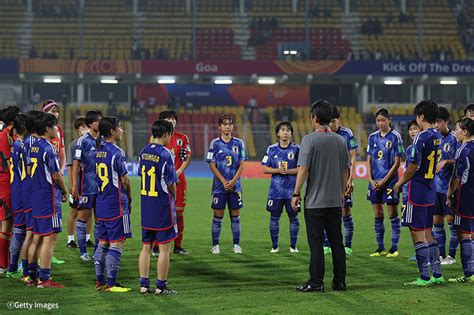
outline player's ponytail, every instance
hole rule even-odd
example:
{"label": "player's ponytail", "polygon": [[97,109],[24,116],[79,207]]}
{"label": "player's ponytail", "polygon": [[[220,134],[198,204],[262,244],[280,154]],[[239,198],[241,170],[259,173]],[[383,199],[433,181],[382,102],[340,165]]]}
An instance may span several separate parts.
{"label": "player's ponytail", "polygon": [[99,131],[100,135],[107,139],[108,138],[112,136],[112,131],[116,129],[119,124],[120,120],[116,117],[110,116],[105,116],[107,117],[103,117],[99,124]]}
{"label": "player's ponytail", "polygon": [[17,134],[18,134],[22,135],[26,133],[26,126],[25,128],[26,122],[26,115],[24,114],[19,114],[15,119],[13,124],[13,128]]}
{"label": "player's ponytail", "polygon": [[474,121],[468,118],[460,118],[462,119],[458,120],[457,125],[458,125],[460,129],[467,131],[470,137],[474,135]]}

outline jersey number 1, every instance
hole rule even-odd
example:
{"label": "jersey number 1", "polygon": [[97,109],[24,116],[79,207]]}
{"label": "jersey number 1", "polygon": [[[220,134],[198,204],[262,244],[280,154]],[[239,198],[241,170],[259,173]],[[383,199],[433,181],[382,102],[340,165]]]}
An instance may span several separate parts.
{"label": "jersey number 1", "polygon": [[[152,197],[156,197],[158,196],[158,192],[156,190],[156,170],[155,166],[151,167],[146,173],[146,170],[145,165],[143,165],[141,171],[141,195]],[[147,174],[150,179],[149,181],[150,185],[149,190],[147,190],[146,185],[146,180]]]}
{"label": "jersey number 1", "polygon": [[[433,179],[434,177],[435,159],[435,151],[432,151],[427,157],[428,161],[429,161],[428,171],[429,172],[425,173],[425,178],[428,179]],[[437,150],[437,152],[436,152],[438,156],[437,161],[441,160],[441,154],[442,154],[441,150]]]}

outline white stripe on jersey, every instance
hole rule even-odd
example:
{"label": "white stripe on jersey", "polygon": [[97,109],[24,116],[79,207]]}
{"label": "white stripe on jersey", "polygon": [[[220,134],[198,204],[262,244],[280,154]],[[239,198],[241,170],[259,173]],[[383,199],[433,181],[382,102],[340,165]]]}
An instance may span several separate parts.
{"label": "white stripe on jersey", "polygon": [[164,192],[168,194],[168,190],[164,177],[165,168],[167,163],[166,161],[163,165],[161,172],[161,176],[160,183],[162,188]]}
{"label": "white stripe on jersey", "polygon": [[112,177],[112,181],[113,185],[117,188],[121,188],[119,186],[119,177],[117,172],[114,168],[115,155],[112,155],[111,163]]}
{"label": "white stripe on jersey", "polygon": [[468,181],[469,177],[470,169],[470,163],[469,158],[467,155],[466,158],[467,167],[463,173],[461,181],[463,185],[464,184]]}
{"label": "white stripe on jersey", "polygon": [[[50,172],[47,166],[46,159],[46,152],[44,152],[43,157],[44,169],[46,177],[46,181],[47,180],[49,184],[53,184],[52,181],[52,177]],[[54,199],[54,196],[53,197]]]}
{"label": "white stripe on jersey", "polygon": [[353,133],[351,129],[344,127],[340,127],[340,129],[346,132],[351,136],[353,136]]}

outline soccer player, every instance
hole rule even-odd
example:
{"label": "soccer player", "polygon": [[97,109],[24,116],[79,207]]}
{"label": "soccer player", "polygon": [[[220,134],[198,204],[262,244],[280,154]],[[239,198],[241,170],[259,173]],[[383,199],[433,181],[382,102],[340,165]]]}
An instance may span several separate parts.
{"label": "soccer player", "polygon": [[[436,193],[436,202],[434,208],[434,215],[433,220],[434,226],[433,231],[440,250],[441,260],[441,265],[446,265],[455,263],[455,256],[458,243],[457,234],[453,224],[453,214],[452,209],[448,207],[446,203],[448,186],[453,172],[454,164],[454,159],[457,147],[457,140],[454,134],[449,130],[448,126],[450,115],[447,109],[443,107],[439,107],[438,116],[435,123],[436,127],[442,136],[441,154],[442,158],[438,162],[434,182]],[[449,255],[446,255],[446,235],[444,222],[446,218],[450,231]]]}
{"label": "soccer player", "polygon": [[464,116],[469,119],[474,120],[474,104],[469,104],[469,106],[468,104],[464,110]]}
{"label": "soccer player", "polygon": [[[415,249],[417,262],[421,277],[405,285],[425,286],[444,283],[441,269],[439,249],[432,232],[433,222],[433,210],[436,199],[436,193],[434,185],[434,180],[437,161],[441,158],[441,149],[442,137],[439,131],[434,128],[438,113],[438,106],[434,101],[426,100],[418,103],[415,107],[414,111],[417,123],[422,131],[418,134],[408,155],[410,161],[403,175],[397,182],[394,189],[398,192],[405,183],[409,182],[407,207],[403,214],[402,225],[409,227]],[[429,265],[434,276],[430,277]]]}
{"label": "soccer player", "polygon": [[127,173],[125,152],[115,144],[117,140],[121,140],[123,133],[122,125],[116,117],[104,117],[99,124],[100,135],[105,138],[105,144],[98,149],[95,158],[99,191],[96,201],[95,213],[97,222],[96,233],[99,243],[94,258],[97,279],[96,289],[111,292],[127,292],[132,290],[118,285],[116,280],[121,261],[122,251],[125,240],[132,237],[130,215],[131,196],[130,191],[130,182]]}
{"label": "soccer player", "polygon": [[[173,126],[170,122],[163,120],[158,120],[153,123],[151,131],[155,142],[146,146],[139,155],[139,167],[141,178],[141,205],[142,247],[139,259],[140,289],[140,294],[153,293],[160,295],[170,295],[177,292],[167,287],[170,258],[170,244],[177,236],[178,231],[177,227],[175,203],[177,177],[172,153],[166,147],[170,141],[173,133]],[[156,289],[150,289],[150,252],[154,242],[159,244],[160,254],[157,261],[157,272]]]}
{"label": "soccer player", "polygon": [[[369,180],[368,194],[367,198],[372,204],[374,212],[374,228],[378,247],[376,251],[369,256],[374,257],[378,257],[382,256],[395,257],[399,256],[398,247],[401,227],[397,209],[399,202],[399,194],[393,188],[398,179],[398,169],[400,165],[400,160],[404,153],[403,142],[400,134],[391,128],[391,116],[389,112],[386,108],[381,108],[375,113],[376,123],[379,130],[369,135],[367,151],[367,156]],[[392,245],[389,251],[386,251],[384,243],[384,232],[385,234],[383,204],[387,205],[389,215],[392,229]]]}
{"label": "soccer player", "polygon": [[300,224],[299,226],[298,212],[294,211],[291,206],[291,198],[296,183],[297,163],[299,152],[299,146],[291,142],[293,132],[293,128],[290,122],[286,121],[277,124],[275,131],[279,142],[269,146],[262,161],[263,169],[264,174],[272,174],[267,203],[267,209],[270,213],[270,234],[272,242],[272,246],[271,253],[278,253],[279,249],[278,242],[279,238],[280,220],[284,206],[288,215],[290,223],[290,253],[299,253],[296,245]]}
{"label": "soccer player", "polygon": [[[72,193],[73,173],[72,169],[73,167],[73,158],[75,154],[75,149],[79,138],[89,132],[89,129],[86,125],[85,121],[85,117],[81,116],[74,119],[74,128],[76,132],[77,138],[72,141],[69,145],[67,150],[68,154],[66,156],[66,166],[67,164],[70,192],[69,201],[71,209],[68,219],[67,226],[68,235],[67,246],[69,248],[78,248],[74,238],[74,234],[78,213],[77,208],[79,200],[72,197]],[[90,235],[90,232],[92,220],[90,218],[87,223],[86,235]],[[79,170],[79,178],[81,178],[81,170]],[[81,194],[80,190],[78,194]]]}
{"label": "soccer player", "polygon": [[[66,158],[64,140],[64,132],[61,126],[58,124],[56,125],[57,131],[56,136],[51,139],[51,143],[55,146],[58,153],[60,164],[60,172],[63,173],[66,162]],[[58,122],[59,120],[59,104],[53,100],[49,99],[42,104],[42,110],[47,113],[53,114]]]}
{"label": "soccer player", "polygon": [[220,254],[219,241],[224,213],[227,204],[230,211],[232,232],[233,236],[233,249],[234,253],[239,254],[243,253],[240,244],[240,210],[243,206],[242,195],[242,189],[240,177],[242,173],[244,165],[244,161],[248,159],[244,144],[242,140],[232,136],[234,121],[233,117],[227,114],[222,114],[219,119],[218,124],[221,132],[221,136],[211,141],[206,161],[210,164],[210,168],[213,174],[212,204],[211,206],[214,211],[214,215],[212,225],[212,236],[213,246],[211,252],[214,254]]}
{"label": "soccer player", "polygon": [[469,165],[474,165],[474,121],[468,118],[462,118],[456,125],[455,133],[457,138],[462,144],[456,154],[455,170],[449,186],[448,195],[450,197],[447,202],[449,206],[454,206],[455,212],[454,222],[461,244],[461,257],[464,275],[457,278],[450,278],[448,282],[467,283],[465,282],[474,283],[474,207],[473,203],[474,199],[474,169]]}
{"label": "soccer player", "polygon": [[[63,288],[64,286],[51,280],[51,262],[58,235],[61,231],[61,224],[62,218],[61,203],[66,200],[67,192],[62,175],[59,169],[59,161],[55,147],[49,141],[56,136],[57,130],[55,127],[56,119],[54,115],[45,113],[41,118],[41,125],[37,132],[40,137],[31,147],[30,160],[32,164],[31,171],[31,184],[33,188],[31,198],[33,222],[33,240],[29,250],[29,263],[32,264],[38,248],[40,248],[39,255],[40,260],[39,279],[37,282],[33,279],[28,283],[30,286],[35,284],[39,288]],[[30,272],[34,268],[29,268]]]}
{"label": "soccer player", "polygon": [[[86,231],[87,223],[92,217],[92,210],[95,206],[98,190],[98,185],[96,179],[96,175],[95,156],[97,147],[97,143],[101,141],[99,134],[99,124],[103,114],[99,111],[88,111],[85,118],[85,122],[88,128],[90,128],[89,132],[78,139],[75,151],[73,166],[73,175],[72,197],[79,200],[78,207],[78,215],[76,225],[76,234],[80,251],[80,259],[84,261],[92,261],[91,257],[87,254],[87,240]],[[79,177],[80,169],[81,171],[81,179]]]}
{"label": "soccer player", "polygon": [[22,158],[21,153],[23,145],[23,140],[26,133],[25,125],[26,115],[20,114],[15,118],[13,128],[14,134],[17,140],[13,143],[11,148],[10,165],[11,177],[10,181],[11,187],[11,199],[13,214],[13,222],[14,224],[13,235],[10,248],[10,265],[6,274],[6,276],[11,278],[20,279],[22,275],[22,273],[18,271],[18,263],[22,246],[26,236],[25,222],[24,217],[24,209],[22,199],[21,182],[21,178],[26,175],[26,171],[22,162]]}
{"label": "soccer player", "polygon": [[[346,141],[347,146],[351,159],[351,165],[345,194],[344,199],[344,204],[342,210],[342,219],[344,227],[344,231],[345,251],[347,255],[352,255],[352,242],[354,231],[354,225],[351,213],[351,209],[353,205],[353,200],[352,193],[354,188],[353,179],[357,151],[358,145],[351,130],[341,126],[339,121],[340,113],[335,105],[333,108],[333,118],[329,126],[332,132],[336,133],[343,137]],[[326,233],[325,236],[325,242],[324,253],[331,253],[331,248]]]}
{"label": "soccer player", "polygon": [[2,222],[0,236],[0,273],[5,272],[9,265],[9,254],[13,222],[12,213],[11,197],[10,174],[9,164],[11,145],[13,142],[13,130],[14,121],[19,112],[19,108],[16,106],[9,106],[2,112],[2,117],[5,127],[0,133],[0,221]]}
{"label": "soccer player", "polygon": [[176,201],[175,199],[177,216],[178,236],[174,242],[174,249],[172,253],[184,255],[188,255],[188,252],[182,247],[182,243],[184,227],[184,211],[186,204],[187,187],[185,174],[184,172],[188,167],[191,162],[192,156],[192,152],[190,147],[189,138],[184,134],[176,131],[177,115],[176,111],[172,110],[170,111],[164,111],[160,113],[159,118],[169,121],[173,124],[174,132],[167,147],[171,151],[174,156],[174,162],[177,176],[178,176]]}

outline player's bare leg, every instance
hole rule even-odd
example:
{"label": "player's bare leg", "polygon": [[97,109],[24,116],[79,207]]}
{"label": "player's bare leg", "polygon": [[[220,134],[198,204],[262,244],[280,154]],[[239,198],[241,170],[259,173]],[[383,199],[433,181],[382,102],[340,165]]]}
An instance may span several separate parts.
{"label": "player's bare leg", "polygon": [[58,236],[57,233],[52,233],[42,237],[42,243],[41,250],[39,254],[40,258],[40,266],[39,279],[37,287],[40,288],[65,288],[61,284],[51,281],[51,267],[54,250],[56,245]]}
{"label": "player's bare leg", "polygon": [[157,261],[157,279],[156,283],[157,287],[156,294],[163,295],[169,295],[176,294],[177,292],[168,288],[167,286],[167,282],[169,270],[170,260],[170,253],[171,243],[166,243],[164,244],[159,244],[160,255]]}
{"label": "player's bare leg", "polygon": [[240,209],[236,209],[238,210],[232,210],[230,211],[231,219],[231,225],[233,237],[233,250],[235,254],[242,254],[242,249],[240,245],[240,235],[241,231],[240,218]]}
{"label": "player's bare leg", "polygon": [[33,236],[33,234],[31,230],[27,230],[25,240],[22,247],[21,251],[22,261],[25,261],[26,264],[23,265],[23,272],[22,281],[26,282],[28,277],[28,268],[29,260],[28,256],[29,248],[32,242]]}
{"label": "player's bare leg", "polygon": [[175,239],[174,244],[174,248],[173,253],[182,255],[186,255],[190,254],[182,247],[183,234],[184,230],[184,207],[176,207],[177,224],[178,228],[178,237]]}
{"label": "player's bare leg", "polygon": [[214,215],[212,223],[212,236],[213,246],[211,250],[212,254],[219,254],[220,252],[219,243],[221,230],[222,226],[222,222],[224,215],[225,210],[223,209],[214,209]]}
{"label": "player's bare leg", "polygon": [[383,205],[381,204],[373,204],[374,218],[374,226],[376,239],[378,246],[376,250],[369,256],[374,257],[386,256],[388,253],[385,248],[384,241],[384,235],[385,231],[384,222],[384,212]]}
{"label": "player's bare leg", "polygon": [[400,239],[401,229],[401,223],[400,219],[398,215],[398,205],[387,205],[391,226],[392,232],[392,244],[390,249],[387,255],[388,258],[398,257],[399,254],[398,249],[398,244]]}

